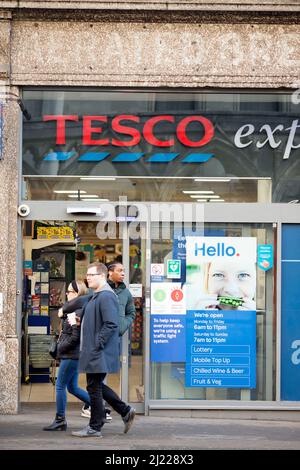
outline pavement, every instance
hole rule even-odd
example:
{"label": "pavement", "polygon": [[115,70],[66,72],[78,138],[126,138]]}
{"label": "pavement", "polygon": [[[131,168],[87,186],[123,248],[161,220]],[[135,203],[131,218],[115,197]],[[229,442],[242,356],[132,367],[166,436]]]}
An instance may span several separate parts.
{"label": "pavement", "polygon": [[102,431],[103,438],[90,437],[86,438],[79,438],[71,435],[71,431],[80,429],[88,424],[88,419],[81,417],[79,404],[69,404],[67,413],[68,431],[46,432],[41,429],[52,422],[55,414],[54,404],[23,404],[20,413],[16,415],[0,415],[0,450],[67,450],[65,449],[118,451],[133,450],[179,450],[184,451],[196,449],[203,450],[300,450],[300,422],[295,421],[251,419],[238,419],[163,417],[137,415],[128,435],[123,433],[124,426],[120,416],[114,413],[112,422],[105,424]]}

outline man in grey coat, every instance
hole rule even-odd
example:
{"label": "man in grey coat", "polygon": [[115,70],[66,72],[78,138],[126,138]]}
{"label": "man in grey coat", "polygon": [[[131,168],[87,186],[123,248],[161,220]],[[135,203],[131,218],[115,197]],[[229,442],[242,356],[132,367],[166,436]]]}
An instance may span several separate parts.
{"label": "man in grey coat", "polygon": [[[130,327],[134,320],[136,315],[136,311],[134,303],[133,298],[129,290],[124,283],[125,271],[123,264],[119,261],[115,261],[108,265],[108,284],[113,290],[117,296],[119,301],[119,335],[122,336]],[[112,420],[109,408],[105,407],[106,419],[108,421]]]}
{"label": "man in grey coat", "polygon": [[87,379],[87,390],[90,396],[91,408],[90,424],[80,431],[72,432],[72,435],[79,437],[102,437],[101,429],[105,420],[103,398],[121,415],[125,425],[124,433],[128,431],[133,421],[135,414],[135,410],[121,401],[117,395],[103,382],[107,373],[114,373],[118,371],[120,366],[119,355],[119,303],[116,295],[107,283],[107,267],[101,263],[93,263],[88,266],[86,278],[89,286],[95,293],[85,306],[81,320],[81,332],[79,366],[79,372],[85,372]]}

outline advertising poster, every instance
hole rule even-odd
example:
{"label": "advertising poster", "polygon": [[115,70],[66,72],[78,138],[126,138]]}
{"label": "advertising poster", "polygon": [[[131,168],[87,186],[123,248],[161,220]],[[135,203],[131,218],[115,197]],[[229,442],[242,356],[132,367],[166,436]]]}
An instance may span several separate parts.
{"label": "advertising poster", "polygon": [[281,305],[281,400],[292,401],[300,401],[300,390],[299,386],[300,380],[300,323],[299,294],[300,272],[300,224],[284,224],[282,234],[282,282]]}
{"label": "advertising poster", "polygon": [[196,232],[190,228],[184,227],[184,229],[174,227],[173,244],[173,259],[181,261],[181,282],[184,283],[186,282],[186,237],[205,236],[205,237],[212,236],[217,237],[224,236],[224,230],[218,229],[205,229],[200,232],[202,233]]}
{"label": "advertising poster", "polygon": [[195,387],[255,388],[256,384],[256,264],[257,260],[256,249],[257,243],[255,237],[186,237],[186,306],[187,310],[186,321],[186,386]]}
{"label": "advertising poster", "polygon": [[181,287],[181,283],[163,282],[165,283],[151,283],[151,331],[150,335],[151,347],[151,361],[156,362],[185,362],[185,319],[186,315],[185,298],[185,289]]}

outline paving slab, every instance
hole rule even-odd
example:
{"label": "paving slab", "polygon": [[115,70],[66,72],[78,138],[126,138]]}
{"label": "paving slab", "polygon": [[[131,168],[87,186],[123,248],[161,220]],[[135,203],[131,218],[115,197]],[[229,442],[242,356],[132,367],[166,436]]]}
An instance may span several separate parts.
{"label": "paving slab", "polygon": [[88,423],[88,419],[80,417],[80,406],[72,403],[68,407],[67,417],[68,427],[67,432],[46,432],[42,430],[43,426],[50,424],[54,417],[55,409],[53,404],[24,404],[19,415],[0,415],[0,450],[63,450],[67,449],[86,450],[178,450],[190,450],[194,449],[205,450],[300,450],[300,422],[279,420],[237,419],[219,419],[175,417],[164,417],[137,415],[134,423],[127,435],[123,433],[123,423],[120,417],[114,412],[112,422],[104,425],[102,433],[104,438],[78,438],[71,435],[71,431],[80,429]]}

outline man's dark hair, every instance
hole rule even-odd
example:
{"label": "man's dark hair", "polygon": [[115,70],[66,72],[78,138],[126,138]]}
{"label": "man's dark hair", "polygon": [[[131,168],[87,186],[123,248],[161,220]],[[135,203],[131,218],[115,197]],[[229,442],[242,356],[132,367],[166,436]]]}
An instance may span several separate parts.
{"label": "man's dark hair", "polygon": [[107,267],[102,263],[98,262],[95,262],[88,265],[87,269],[94,267],[96,267],[97,274],[104,274],[106,277],[108,273]]}
{"label": "man's dark hair", "polygon": [[114,271],[116,267],[116,266],[120,265],[124,265],[120,262],[116,261],[111,263],[110,263],[107,268],[109,272],[110,271]]}

